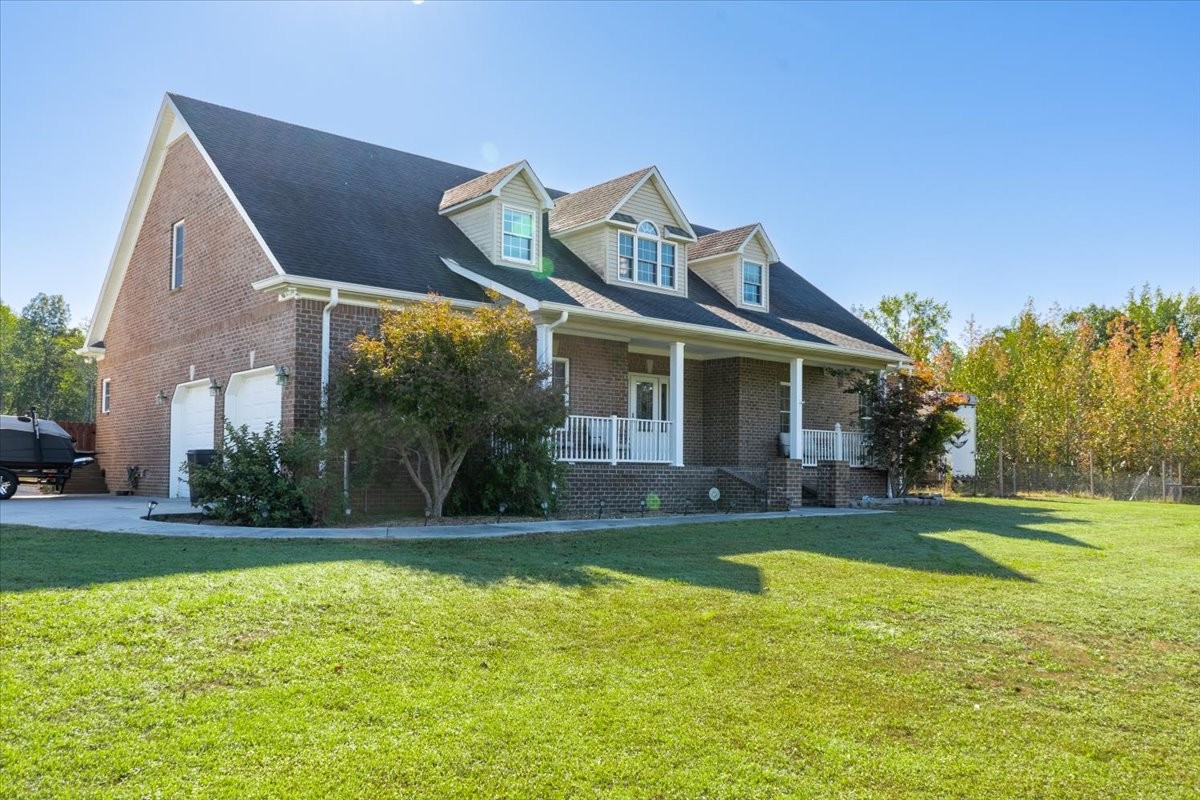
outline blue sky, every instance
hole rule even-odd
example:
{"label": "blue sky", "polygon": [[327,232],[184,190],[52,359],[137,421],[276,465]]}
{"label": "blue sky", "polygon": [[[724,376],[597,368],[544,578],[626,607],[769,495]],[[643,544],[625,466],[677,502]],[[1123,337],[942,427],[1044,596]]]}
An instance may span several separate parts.
{"label": "blue sky", "polygon": [[883,294],[913,290],[951,303],[956,336],[969,315],[986,327],[1007,322],[1031,296],[1040,308],[1121,302],[1130,287],[1147,282],[1173,292],[1200,286],[1200,4],[532,4],[423,3],[111,4],[0,4],[0,298],[18,310],[38,291],[62,292],[80,320],[91,314],[162,96],[166,90],[482,169],[527,157],[547,185],[571,191],[656,163],[692,221],[718,228],[762,221],[785,261],[845,305],[874,303]]}

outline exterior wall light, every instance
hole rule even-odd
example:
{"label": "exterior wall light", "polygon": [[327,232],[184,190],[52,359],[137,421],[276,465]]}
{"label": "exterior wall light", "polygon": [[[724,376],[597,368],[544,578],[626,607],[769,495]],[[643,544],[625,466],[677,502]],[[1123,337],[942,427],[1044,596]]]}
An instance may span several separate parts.
{"label": "exterior wall light", "polygon": [[210,378],[210,383],[209,387],[210,395],[216,397],[222,390],[222,385],[214,378]]}
{"label": "exterior wall light", "polygon": [[284,365],[280,365],[275,368],[275,374],[277,385],[285,385],[290,374],[288,367]]}
{"label": "exterior wall light", "polygon": [[155,404],[160,406],[166,403],[168,397],[167,393],[165,389],[160,389],[155,398]]}

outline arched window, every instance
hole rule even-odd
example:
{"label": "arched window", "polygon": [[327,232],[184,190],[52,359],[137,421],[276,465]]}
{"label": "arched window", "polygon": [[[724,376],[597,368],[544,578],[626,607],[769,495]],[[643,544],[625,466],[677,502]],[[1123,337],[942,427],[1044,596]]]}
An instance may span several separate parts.
{"label": "arched window", "polygon": [[660,241],[658,228],[651,222],[647,220],[641,222],[636,229],[636,235],[624,232],[618,233],[618,277],[622,280],[671,288],[675,288],[676,262],[676,247],[672,242]]}

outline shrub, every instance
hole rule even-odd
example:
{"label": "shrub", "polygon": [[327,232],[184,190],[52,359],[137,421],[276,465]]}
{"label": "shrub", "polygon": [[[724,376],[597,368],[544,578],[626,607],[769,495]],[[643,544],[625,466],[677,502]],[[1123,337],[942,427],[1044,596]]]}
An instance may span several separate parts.
{"label": "shrub", "polygon": [[239,525],[262,527],[301,527],[311,525],[314,519],[312,506],[301,486],[300,477],[309,465],[311,448],[304,437],[283,437],[276,427],[269,423],[261,434],[252,432],[245,426],[236,428],[226,422],[223,447],[217,459],[210,466],[192,466],[190,480],[196,493],[204,498],[211,516],[223,522]]}
{"label": "shrub", "polygon": [[506,514],[541,515],[543,501],[547,502],[547,511],[556,511],[562,498],[566,468],[554,459],[551,444],[538,428],[521,434],[511,434],[481,443],[468,452],[447,501],[447,512],[452,515],[497,513],[501,502],[506,503]]}

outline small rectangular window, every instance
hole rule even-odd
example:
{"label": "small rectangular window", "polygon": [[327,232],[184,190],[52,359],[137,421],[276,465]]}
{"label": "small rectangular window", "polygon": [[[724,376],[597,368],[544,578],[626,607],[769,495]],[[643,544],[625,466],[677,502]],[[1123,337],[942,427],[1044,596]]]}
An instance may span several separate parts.
{"label": "small rectangular window", "polygon": [[502,254],[505,259],[528,263],[532,263],[533,225],[533,214],[504,206],[503,213],[503,233]]}
{"label": "small rectangular window", "polygon": [[625,280],[633,280],[634,247],[633,243],[634,239],[632,235],[625,233],[619,233],[618,262],[618,278]]}
{"label": "small rectangular window", "polygon": [[637,242],[638,259],[637,264],[637,278],[638,282],[657,283],[656,274],[658,263],[658,243],[653,240],[645,239],[638,237]]}
{"label": "small rectangular window", "polygon": [[184,279],[184,255],[185,235],[184,222],[181,220],[172,227],[172,258],[171,289],[177,289],[182,287]]}
{"label": "small rectangular window", "polygon": [[102,380],[101,387],[101,409],[102,413],[110,413],[110,389],[111,379],[106,378]]}
{"label": "small rectangular window", "polygon": [[743,302],[747,304],[763,305],[763,265],[747,261],[743,261]]}
{"label": "small rectangular window", "polygon": [[675,283],[675,263],[676,248],[674,244],[664,242],[661,246],[661,260],[660,281],[662,286],[674,288]]}
{"label": "small rectangular window", "polygon": [[557,389],[562,392],[565,404],[569,407],[570,403],[570,391],[569,358],[552,358],[552,385]]}

